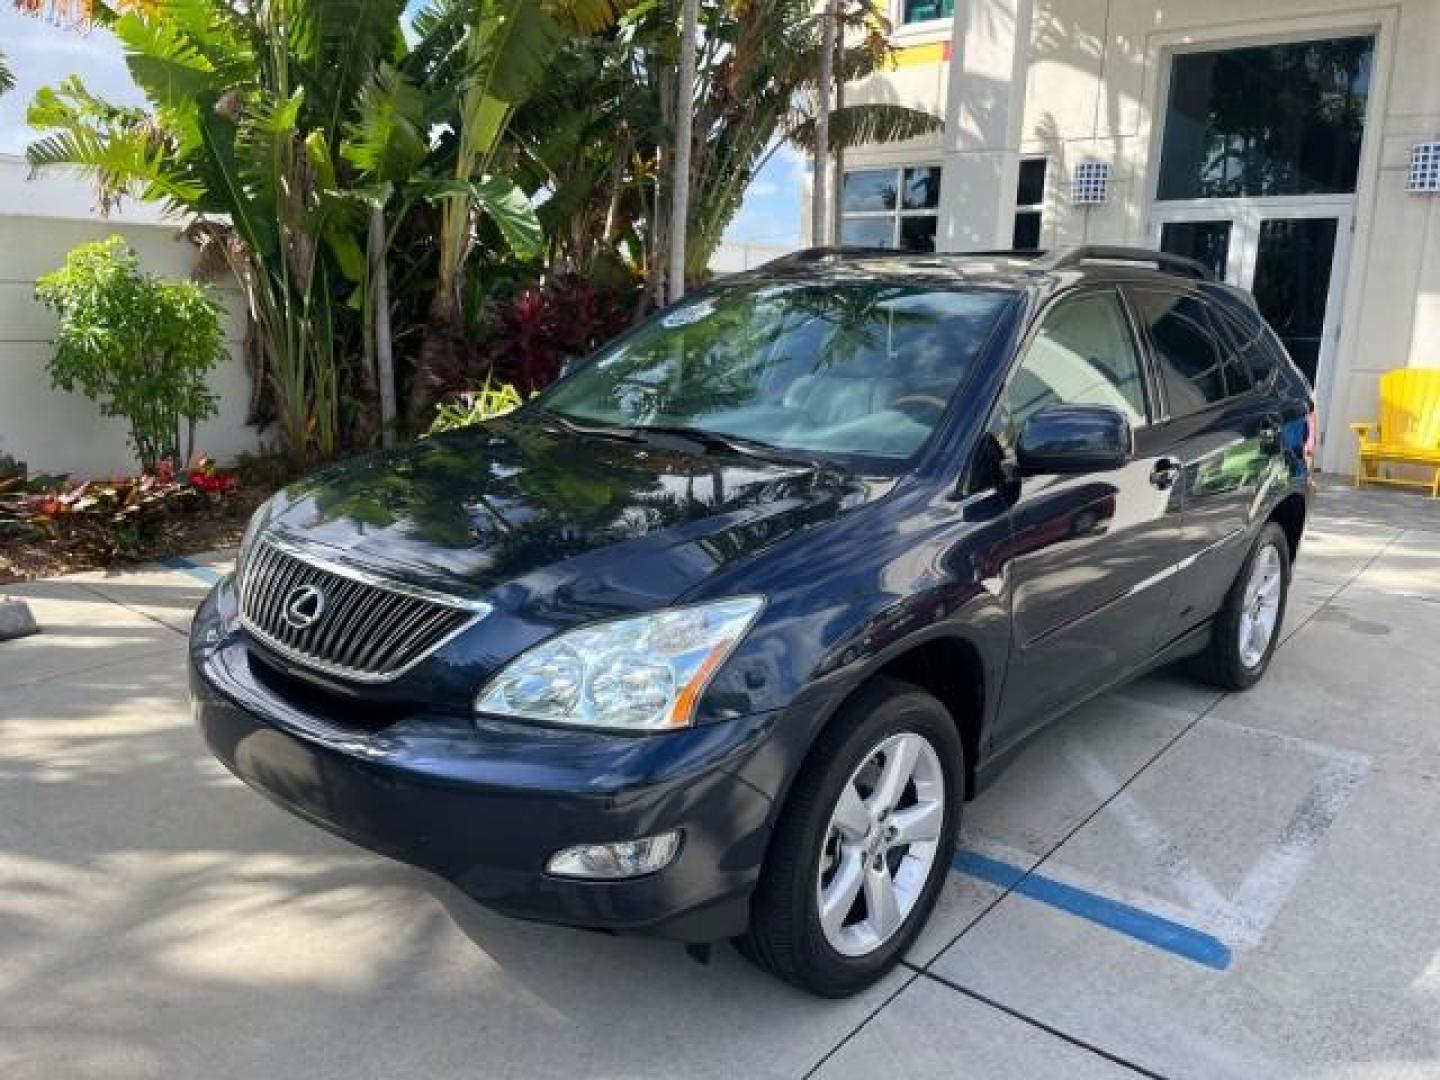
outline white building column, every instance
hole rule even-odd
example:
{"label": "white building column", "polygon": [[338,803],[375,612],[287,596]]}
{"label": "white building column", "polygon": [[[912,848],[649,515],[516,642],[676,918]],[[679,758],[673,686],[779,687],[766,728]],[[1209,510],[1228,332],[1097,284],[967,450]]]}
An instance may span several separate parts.
{"label": "white building column", "polygon": [[1034,0],[961,0],[955,6],[952,40],[954,52],[948,88],[938,246],[943,251],[1011,247],[1015,194],[1024,111]]}

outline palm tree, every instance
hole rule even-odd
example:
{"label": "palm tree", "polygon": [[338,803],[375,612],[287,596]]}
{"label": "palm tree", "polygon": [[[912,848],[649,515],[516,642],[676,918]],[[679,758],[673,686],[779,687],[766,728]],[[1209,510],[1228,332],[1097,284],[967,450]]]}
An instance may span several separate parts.
{"label": "palm tree", "polygon": [[354,117],[347,127],[340,154],[356,173],[354,180],[357,192],[368,205],[365,242],[366,258],[362,295],[364,369],[374,382],[378,403],[382,446],[393,446],[397,435],[398,415],[391,318],[389,263],[396,236],[417,196],[408,186],[421,172],[430,151],[426,129],[426,103],[420,90],[404,70],[381,60],[360,92]]}
{"label": "palm tree", "polygon": [[[689,242],[687,246],[687,273],[702,275],[753,177],[783,144],[814,151],[823,125],[829,149],[904,140],[943,129],[943,119],[923,111],[896,105],[850,105],[834,109],[827,106],[825,28],[825,19],[815,17],[810,0],[719,0],[701,10],[709,14],[700,66],[702,89],[697,98],[696,130],[707,134],[696,143]],[[884,67],[891,55],[888,25],[867,2],[851,7],[835,6],[833,75],[854,81]]]}
{"label": "palm tree", "polygon": [[[681,0],[659,0],[627,9],[612,36],[570,45],[542,92],[519,111],[509,133],[531,190],[550,196],[538,209],[551,255],[571,269],[587,269],[593,260],[627,255],[640,268],[647,286],[642,308],[659,303],[679,276],[669,272],[676,195],[686,199],[684,262],[687,280],[701,279],[754,174],[785,144],[810,148],[816,121],[822,29],[809,0],[700,0],[692,139],[676,141],[682,121],[679,87]],[[911,138],[943,127],[941,118],[899,105],[840,106],[828,111],[831,148]],[[835,81],[860,79],[889,61],[888,29],[870,0],[849,0],[839,9],[834,66]],[[690,147],[689,183],[682,195],[676,150],[682,142]]]}
{"label": "palm tree", "polygon": [[830,159],[829,128],[839,10],[839,0],[826,0],[822,15],[819,67],[816,83],[816,110],[814,122],[814,165],[812,181],[812,245],[822,246],[829,242],[828,220],[829,208],[826,191]]}
{"label": "palm tree", "polygon": [[[453,100],[454,137],[441,148],[448,156],[447,167],[429,183],[430,198],[439,208],[436,281],[420,358],[422,370],[450,365],[462,341],[464,267],[475,243],[477,213],[486,213],[515,250],[534,252],[541,244],[540,228],[527,198],[512,181],[499,175],[508,127],[518,108],[536,93],[566,40],[596,34],[612,25],[618,12],[618,0],[434,0],[414,21],[423,48],[436,55],[434,93]],[[416,379],[410,412],[416,417],[428,402],[424,379]]]}
{"label": "palm tree", "polygon": [[674,159],[672,174],[670,244],[667,272],[667,297],[672,302],[679,300],[685,293],[686,240],[691,178],[692,124],[696,77],[696,36],[698,29],[698,0],[683,0],[677,78]]}

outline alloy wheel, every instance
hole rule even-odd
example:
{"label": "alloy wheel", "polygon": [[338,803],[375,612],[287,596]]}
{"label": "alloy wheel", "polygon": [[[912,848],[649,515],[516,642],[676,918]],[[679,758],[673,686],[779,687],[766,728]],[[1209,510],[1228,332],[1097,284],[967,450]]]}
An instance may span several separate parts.
{"label": "alloy wheel", "polygon": [[1283,584],[1283,570],[1280,554],[1273,545],[1267,544],[1256,553],[1245,589],[1238,624],[1240,660],[1245,667],[1253,668],[1261,664],[1276,631]]}
{"label": "alloy wheel", "polygon": [[938,754],[928,739],[916,733],[905,732],[887,737],[867,753],[842,790],[832,813],[821,854],[816,897],[822,930],[829,945],[847,958],[865,956],[880,947],[900,929],[920,898],[937,857],[946,804],[945,779]]}

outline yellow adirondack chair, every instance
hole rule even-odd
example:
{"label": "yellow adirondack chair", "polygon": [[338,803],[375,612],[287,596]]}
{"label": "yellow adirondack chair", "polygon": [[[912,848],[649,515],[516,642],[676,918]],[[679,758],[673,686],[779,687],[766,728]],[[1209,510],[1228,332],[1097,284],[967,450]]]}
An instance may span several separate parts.
{"label": "yellow adirondack chair", "polygon": [[[1355,484],[1379,483],[1426,487],[1434,498],[1440,498],[1440,369],[1406,368],[1385,373],[1380,379],[1380,421],[1350,424],[1359,441]],[[1386,463],[1431,468],[1433,472],[1430,482],[1381,474],[1381,466]]]}

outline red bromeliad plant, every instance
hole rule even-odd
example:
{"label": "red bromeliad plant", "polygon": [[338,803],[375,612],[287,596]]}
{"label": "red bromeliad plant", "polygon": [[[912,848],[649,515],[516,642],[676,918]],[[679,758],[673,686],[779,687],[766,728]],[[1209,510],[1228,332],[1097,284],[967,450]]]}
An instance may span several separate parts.
{"label": "red bromeliad plant", "polygon": [[479,346],[482,356],[488,353],[488,365],[501,378],[516,385],[524,392],[539,389],[553,380],[562,361],[557,351],[559,334],[556,306],[545,292],[533,287],[523,290],[498,311],[496,332]]}
{"label": "red bromeliad plant", "polygon": [[203,492],[215,495],[221,495],[234,491],[238,488],[238,479],[234,475],[220,473],[213,459],[201,456],[188,468],[188,478],[191,485]]}
{"label": "red bromeliad plant", "polygon": [[170,459],[161,460],[154,471],[130,477],[85,480],[76,484],[59,484],[0,498],[0,509],[43,535],[102,562],[112,558],[164,554],[163,544],[169,522],[175,514],[220,506],[237,489],[236,477],[218,472],[212,459],[200,457],[187,469],[178,470]]}
{"label": "red bromeliad plant", "polygon": [[551,383],[568,361],[583,357],[623,331],[630,324],[635,302],[635,285],[616,287],[594,283],[578,275],[561,275],[542,285],[528,285],[489,307],[476,340],[450,363],[425,370],[426,390],[431,400],[446,402],[491,382],[511,385],[525,398]]}
{"label": "red bromeliad plant", "polygon": [[557,277],[545,285],[525,288],[493,310],[490,330],[473,347],[467,386],[448,389],[467,389],[479,384],[488,375],[515,386],[526,396],[547,386],[557,377],[566,362],[588,354],[624,330],[630,323],[634,301],[633,291],[590,283],[576,274]]}

